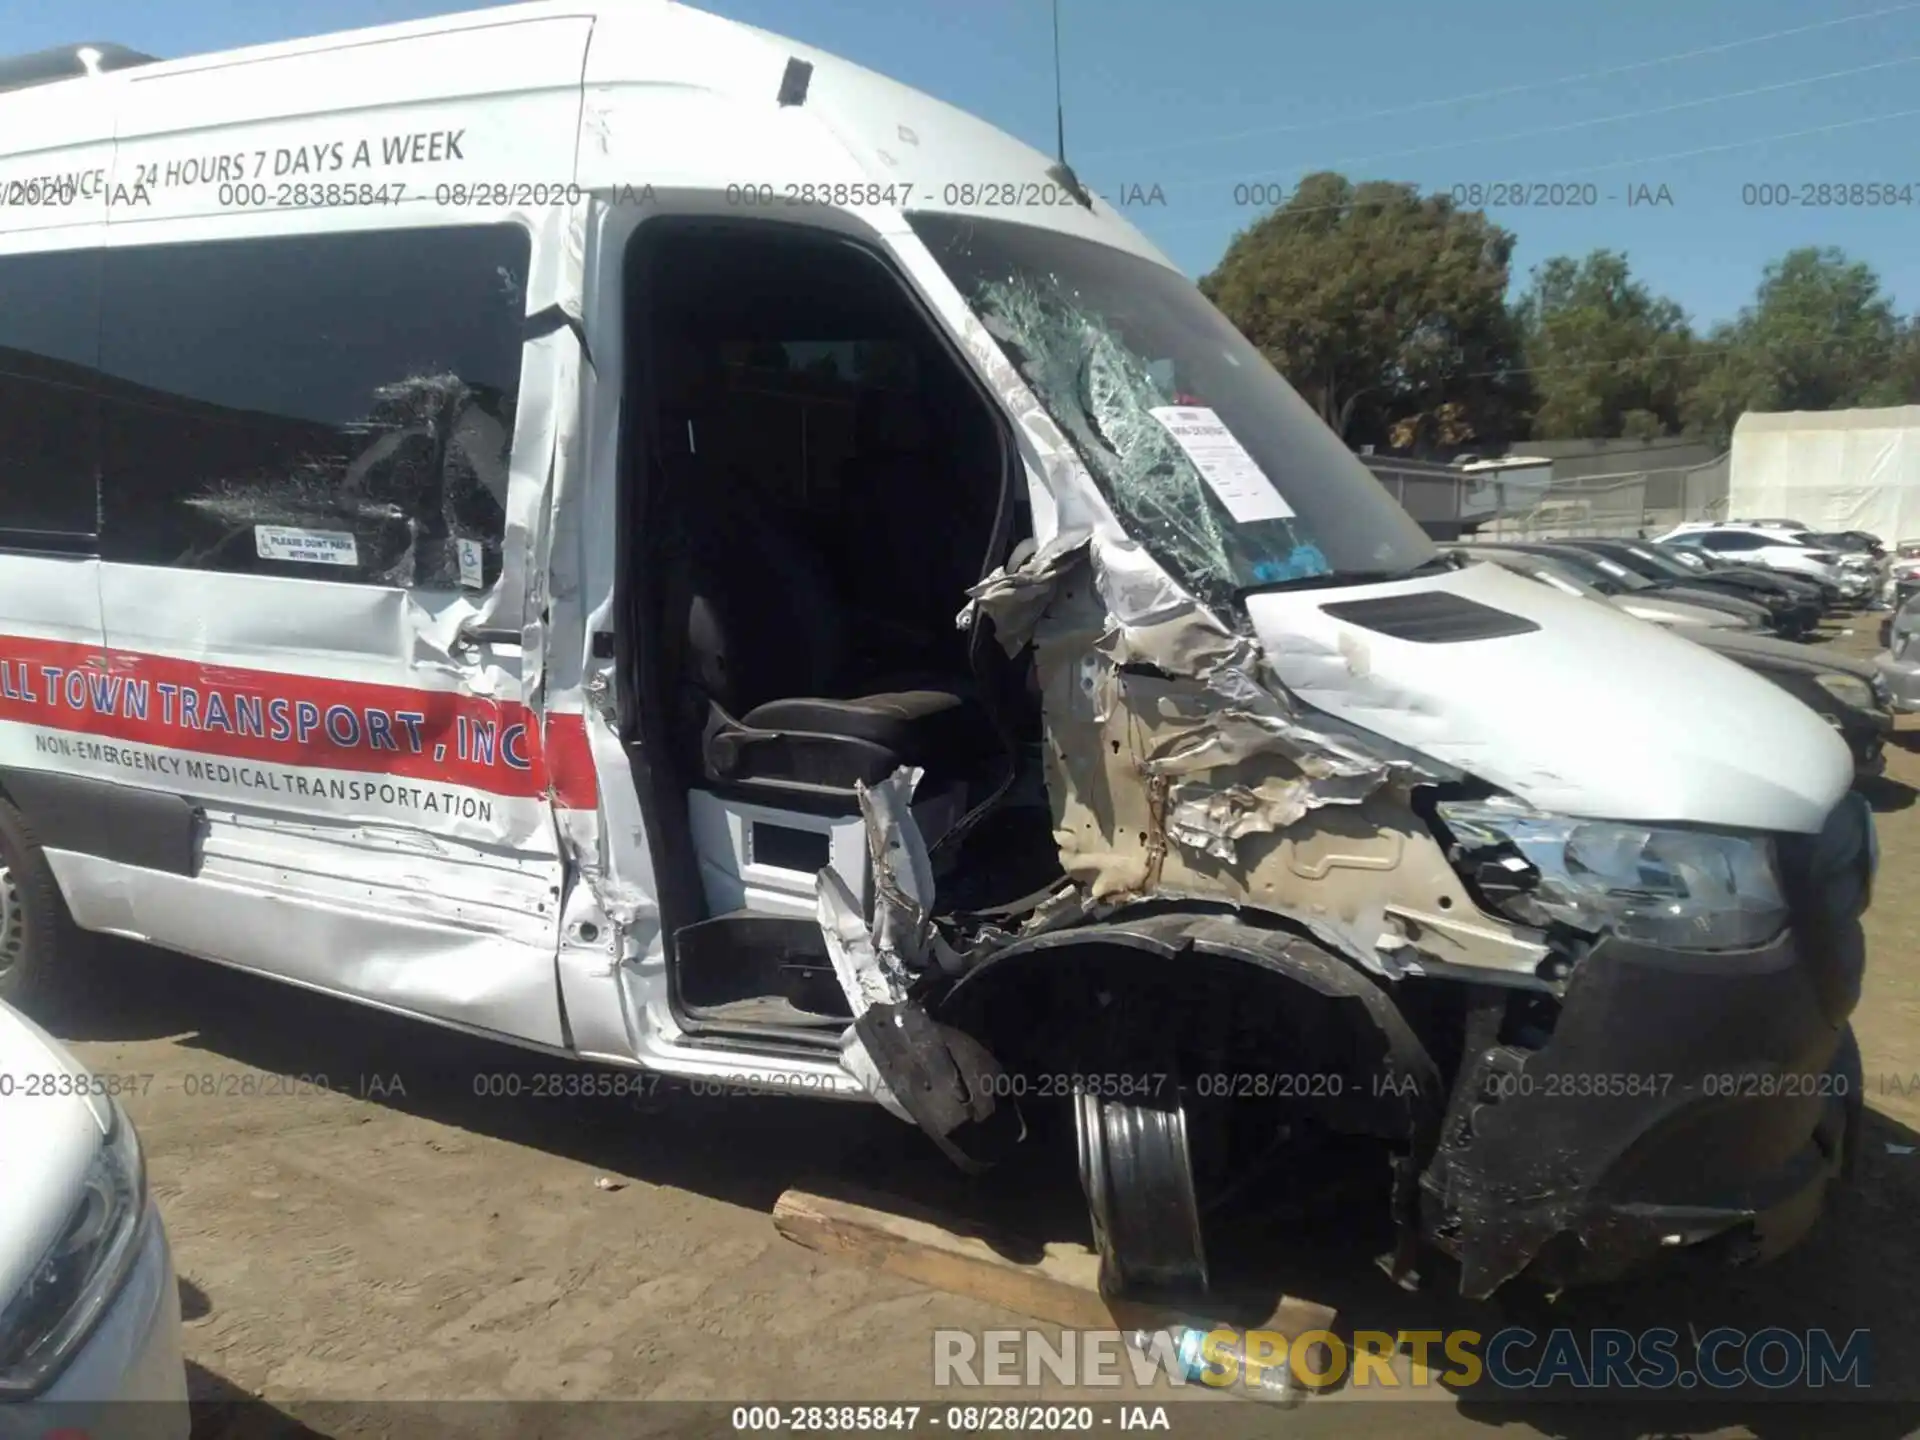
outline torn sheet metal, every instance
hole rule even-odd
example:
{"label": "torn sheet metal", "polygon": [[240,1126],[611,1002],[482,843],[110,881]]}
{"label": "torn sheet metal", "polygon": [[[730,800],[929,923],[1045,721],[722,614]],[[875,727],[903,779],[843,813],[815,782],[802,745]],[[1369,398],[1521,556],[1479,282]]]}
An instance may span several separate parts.
{"label": "torn sheet metal", "polygon": [[[905,1004],[928,943],[933,883],[928,853],[911,814],[911,799],[923,772],[905,766],[876,787],[858,786],[859,801],[866,826],[873,881],[872,914],[863,914],[847,883],[833,867],[822,868],[817,877],[818,917],[833,968],[856,1022],[876,1006],[893,1007]],[[896,1117],[911,1123],[914,1119],[895,1097],[854,1026],[849,1026],[841,1042],[842,1064]]]}
{"label": "torn sheet metal", "polygon": [[996,638],[1009,656],[1016,656],[1029,644],[1039,620],[1053,600],[1060,577],[1067,569],[1081,562],[1092,535],[1085,528],[1062,532],[1041,546],[1021,564],[1011,569],[1002,565],[968,590],[968,601],[957,618],[957,627],[966,632],[980,615],[993,621]]}
{"label": "torn sheet metal", "polygon": [[[1166,821],[1168,835],[1176,842],[1230,863],[1238,860],[1236,842],[1249,835],[1269,833],[1295,824],[1321,803],[1357,803],[1379,782],[1376,776],[1344,777],[1331,782],[1269,776],[1252,785],[1238,784],[1220,787],[1197,781],[1180,782],[1169,788]],[[1349,789],[1348,795],[1328,793],[1330,786]]]}
{"label": "torn sheet metal", "polygon": [[912,996],[916,981],[932,967],[955,961],[931,926],[934,884],[927,847],[912,814],[911,801],[923,772],[904,766],[879,786],[858,786],[873,875],[871,914],[863,915],[848,885],[831,866],[818,872],[818,917],[834,971],[854,1016],[839,1045],[843,1065],[891,1114],[922,1129],[961,1167],[974,1171],[989,1163],[977,1149],[982,1136],[990,1149],[1006,1128],[1006,1115],[999,1115],[989,1080],[998,1068],[990,1055],[972,1038],[934,1023]]}
{"label": "torn sheet metal", "polygon": [[[1301,709],[1262,681],[1254,647],[1223,630],[1203,608],[1184,608],[1177,588],[1117,585],[1126,625],[1097,586],[1098,563],[1066,572],[1033,640],[1047,722],[1047,776],[1063,868],[1095,903],[1115,906],[1153,897],[1245,904],[1294,917],[1327,943],[1378,974],[1400,975],[1416,962],[1415,939],[1387,908],[1394,902],[1421,914],[1456,906],[1467,915],[1476,910],[1443,853],[1408,807],[1405,786],[1437,771]],[[1202,674],[1182,674],[1151,662],[1155,653],[1212,663]],[[1124,552],[1112,575],[1139,564],[1138,554]],[[1449,933],[1446,957],[1457,960],[1463,945]],[[1515,957],[1503,949],[1497,958],[1510,970]]]}
{"label": "torn sheet metal", "polygon": [[[1406,974],[1429,948],[1438,960],[1519,972],[1533,955],[1531,943],[1416,921],[1451,908],[1468,915],[1478,910],[1409,802],[1409,786],[1462,778],[1454,767],[1300,702],[1269,664],[1258,637],[1180,582],[1141,540],[1150,539],[1209,584],[1232,571],[1198,472],[1148,404],[1159,384],[1096,324],[1054,325],[1072,297],[1006,294],[962,323],[962,342],[1017,424],[1023,452],[1057,506],[1058,529],[1021,563],[995,572],[971,591],[963,622],[985,613],[1009,655],[1032,645],[1044,710],[1046,775],[1063,869],[1080,890],[1073,903],[1083,915],[1149,898],[1245,903],[1296,919],[1324,942],[1378,974]],[[1001,341],[1012,342],[1037,373],[1023,373]],[[1311,545],[1301,545],[1301,574],[1317,573]],[[1097,484],[1082,455],[1096,456],[1108,485]]]}

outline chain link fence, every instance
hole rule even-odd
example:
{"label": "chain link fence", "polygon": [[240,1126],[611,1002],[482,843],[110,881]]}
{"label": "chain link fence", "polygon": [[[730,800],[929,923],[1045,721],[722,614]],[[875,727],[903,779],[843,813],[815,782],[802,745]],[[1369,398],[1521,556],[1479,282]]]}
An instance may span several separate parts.
{"label": "chain link fence", "polygon": [[1438,539],[1449,540],[1470,533],[1482,538],[1543,539],[1571,536],[1656,536],[1684,521],[1728,519],[1729,455],[1723,454],[1707,463],[1614,471],[1546,481],[1465,476],[1445,465],[1390,457],[1363,456],[1364,462],[1418,522]]}

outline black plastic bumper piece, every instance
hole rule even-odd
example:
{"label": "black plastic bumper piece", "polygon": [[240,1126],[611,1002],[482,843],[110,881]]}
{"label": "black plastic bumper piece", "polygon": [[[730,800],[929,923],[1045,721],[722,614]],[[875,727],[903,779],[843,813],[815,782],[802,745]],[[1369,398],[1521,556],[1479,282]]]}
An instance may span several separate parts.
{"label": "black plastic bumper piece", "polygon": [[1552,1036],[1535,1051],[1499,1044],[1468,1056],[1457,1079],[1435,1157],[1421,1178],[1423,1238],[1460,1261],[1462,1292],[1482,1298],[1522,1272],[1552,1288],[1610,1280],[1698,1246],[1732,1263],[1765,1259],[1796,1242],[1817,1217],[1827,1184],[1842,1168],[1857,1130],[1862,1088],[1859,1054],[1847,1022],[1859,995],[1865,948],[1858,918],[1870,891],[1866,808],[1849,796],[1821,835],[1782,843],[1782,867],[1794,913],[1793,929],[1763,949],[1733,953],[1679,953],[1612,940],[1599,945],[1576,968]]}

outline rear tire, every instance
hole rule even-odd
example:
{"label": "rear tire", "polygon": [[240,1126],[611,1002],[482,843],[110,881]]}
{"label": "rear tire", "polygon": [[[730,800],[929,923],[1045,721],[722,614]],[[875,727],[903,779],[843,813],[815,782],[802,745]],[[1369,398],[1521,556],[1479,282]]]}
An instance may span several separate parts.
{"label": "rear tire", "polygon": [[40,1019],[46,1019],[75,994],[86,939],[71,920],[45,855],[22,814],[8,801],[0,797],[0,999]]}

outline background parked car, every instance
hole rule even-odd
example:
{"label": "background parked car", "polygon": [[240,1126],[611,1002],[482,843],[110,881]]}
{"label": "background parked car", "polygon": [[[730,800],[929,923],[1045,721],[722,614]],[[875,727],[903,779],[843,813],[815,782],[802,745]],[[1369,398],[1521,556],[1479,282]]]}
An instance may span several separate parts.
{"label": "background parked car", "polygon": [[1650,586],[1632,592],[1615,586],[1610,592],[1594,586],[1575,565],[1553,555],[1478,544],[1462,545],[1450,552],[1467,561],[1484,560],[1567,593],[1605,603],[1639,619],[1668,628],[1691,627],[1755,631],[1764,627],[1763,613],[1756,607],[1746,607],[1750,614],[1687,601],[1658,593]]}
{"label": "background parked car", "polygon": [[1649,550],[1667,565],[1679,567],[1694,576],[1710,576],[1718,583],[1737,581],[1744,584],[1761,585],[1771,592],[1791,597],[1794,603],[1811,607],[1817,617],[1826,614],[1830,589],[1809,578],[1749,565],[1693,548],[1648,541],[1630,542]]}
{"label": "background parked car", "polygon": [[1610,567],[1611,573],[1629,575],[1637,583],[1692,602],[1704,603],[1709,596],[1759,606],[1766,617],[1765,628],[1788,638],[1804,634],[1816,627],[1824,613],[1820,594],[1785,576],[1747,567],[1722,571],[1702,560],[1699,569],[1690,569],[1676,556],[1649,542],[1582,538],[1559,542],[1563,551],[1585,557],[1591,563]]}
{"label": "background parked car", "polygon": [[1877,657],[1876,666],[1881,684],[1893,709],[1903,713],[1920,712],[1920,593],[1914,593],[1895,613],[1882,623],[1880,637],[1883,653]]}
{"label": "background parked car", "polygon": [[0,1001],[0,1209],[0,1436],[91,1436],[146,1440],[185,1440],[190,1429],[177,1282],[159,1209],[149,1193],[140,1141],[105,1077],[94,1077],[60,1043],[14,1009]]}
{"label": "background parked car", "polygon": [[1908,599],[1920,592],[1920,541],[1906,541],[1899,544],[1887,563],[1887,578],[1883,592],[1887,604],[1897,611],[1903,607]]}
{"label": "background parked car", "polygon": [[1757,525],[1745,526],[1711,522],[1688,522],[1657,538],[1660,543],[1697,548],[1768,568],[1806,576],[1833,588],[1836,602],[1844,591],[1843,572],[1837,552],[1818,548],[1801,537],[1806,533]]}

